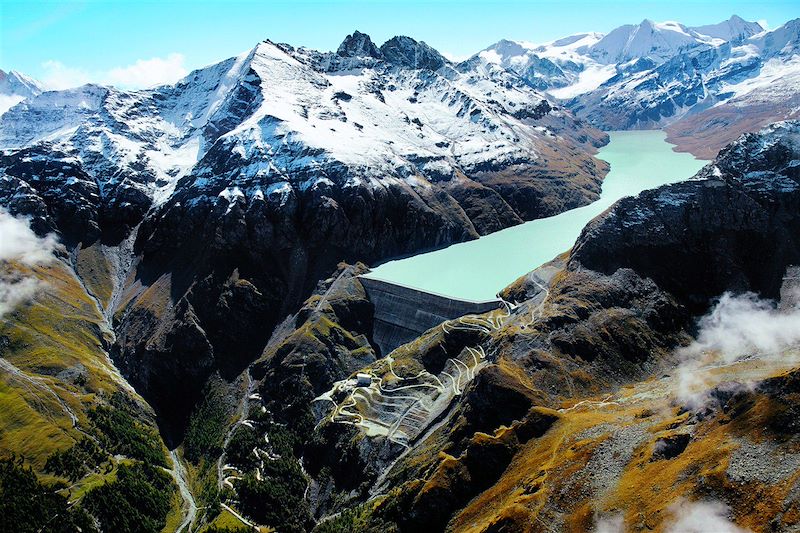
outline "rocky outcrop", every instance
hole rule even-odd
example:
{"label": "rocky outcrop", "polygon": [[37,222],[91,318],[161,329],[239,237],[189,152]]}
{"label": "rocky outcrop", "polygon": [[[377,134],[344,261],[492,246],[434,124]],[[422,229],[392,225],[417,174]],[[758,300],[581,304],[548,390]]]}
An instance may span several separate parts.
{"label": "rocky outcrop", "polygon": [[796,121],[776,124],[757,134],[747,134],[723,150],[715,161],[703,169],[694,180],[644,192],[637,197],[622,199],[607,213],[587,225],[573,250],[570,268],[586,268],[610,274],[621,268],[630,268],[654,281],[663,289],[677,296],[695,312],[703,311],[710,300],[727,290],[757,292],[768,298],[777,298],[786,268],[800,259],[800,219],[796,214],[800,205],[800,179],[797,162],[800,158],[800,146],[796,140],[800,126]]}
{"label": "rocky outcrop", "polygon": [[6,207],[12,214],[31,217],[34,230],[41,235],[51,232],[57,232],[66,245],[74,246],[81,242],[85,248],[99,240],[108,244],[116,244],[140,223],[152,202],[151,198],[141,190],[140,185],[133,176],[124,178],[101,189],[82,163],[62,152],[42,146],[23,150],[8,155],[0,156],[0,168],[4,176],[0,183],[0,204]]}
{"label": "rocky outcrop", "polygon": [[410,68],[419,69],[437,70],[448,63],[444,57],[431,47],[422,41],[418,41],[406,36],[396,36],[389,40],[380,47],[380,51],[382,55],[388,62]]}
{"label": "rocky outcrop", "polygon": [[355,30],[354,33],[346,37],[337,50],[337,54],[344,57],[363,57],[382,58],[381,52],[368,35]]}

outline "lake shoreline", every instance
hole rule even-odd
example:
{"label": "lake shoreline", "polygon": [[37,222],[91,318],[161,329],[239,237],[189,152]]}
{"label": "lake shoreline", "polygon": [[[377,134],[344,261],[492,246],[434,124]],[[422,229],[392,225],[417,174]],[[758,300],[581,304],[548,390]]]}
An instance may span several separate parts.
{"label": "lake shoreline", "polygon": [[690,178],[708,162],[696,159],[691,154],[673,151],[674,146],[666,141],[666,133],[661,130],[631,131],[609,132],[610,142],[599,150],[596,157],[609,163],[611,167],[603,182],[600,198],[593,203],[567,211],[554,216],[530,221],[498,231],[471,241],[456,244],[440,249],[386,262],[372,270],[366,277],[464,300],[483,301],[495,299],[498,292],[520,276],[551,260],[571,247],[585,225],[623,196],[634,196],[645,190]]}

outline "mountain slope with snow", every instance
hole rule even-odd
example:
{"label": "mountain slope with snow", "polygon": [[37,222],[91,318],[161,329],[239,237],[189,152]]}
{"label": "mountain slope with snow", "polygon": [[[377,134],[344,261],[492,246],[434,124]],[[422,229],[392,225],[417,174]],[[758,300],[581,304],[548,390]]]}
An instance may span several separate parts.
{"label": "mountain slope with snow", "polygon": [[[580,116],[590,117],[590,122],[605,129],[627,129],[659,127],[716,107],[736,97],[741,104],[747,104],[746,94],[771,86],[774,103],[780,104],[798,93],[797,85],[783,82],[800,72],[800,20],[794,20],[773,31],[758,33],[743,40],[726,42],[716,46],[692,49],[678,54],[650,69],[639,72],[620,72],[593,91],[572,99],[567,105]],[[771,120],[786,118],[776,114]],[[746,116],[745,105],[740,105],[740,109]],[[777,90],[776,84],[781,85],[784,90]],[[718,147],[726,143],[718,142]]]}
{"label": "mountain slope with snow", "polygon": [[733,41],[744,40],[765,30],[760,23],[756,22],[747,21],[736,15],[734,15],[729,19],[716,24],[697,26],[691,28],[695,33],[726,41]]}
{"label": "mountain slope with snow", "polygon": [[393,38],[381,48],[348,51],[346,42],[335,55],[264,42],[245,55],[193,72],[175,85],[143,91],[121,91],[114,88],[89,85],[70,90],[45,93],[26,102],[0,119],[0,149],[51,150],[74,157],[91,173],[113,185],[126,179],[159,203],[168,198],[178,180],[197,164],[196,174],[221,172],[203,157],[225,152],[248,161],[231,169],[238,176],[276,183],[314,173],[327,166],[352,168],[352,179],[397,177],[425,182],[452,178],[491,167],[499,169],[519,164],[545,168],[552,148],[562,142],[580,151],[580,126],[514,74],[488,66],[468,71],[450,63],[428,46],[408,38]]}
{"label": "mountain slope with snow", "polygon": [[539,45],[503,40],[477,54],[486,61],[496,63],[519,74],[544,90],[554,89],[551,94],[559,99],[573,96],[593,90],[618,73],[650,69],[685,51],[716,46],[733,39],[747,38],[762,31],[758,23],[749,23],[735,16],[719,24],[695,28],[690,28],[674,21],[656,22],[646,19],[640,23],[620,26],[607,34],[595,33],[577,34]]}
{"label": "mountain slope with snow", "polygon": [[711,44],[713,40],[691,30],[679,23],[671,21],[659,23],[646,19],[636,25],[625,25],[615,29],[585,50],[584,54],[603,64],[620,64],[639,59],[648,59],[657,63],[663,62],[681,52],[690,49]]}
{"label": "mountain slope with snow", "polygon": [[[748,22],[735,15],[719,24],[689,27],[676,22],[659,23],[646,20],[637,25],[622,26],[605,35],[592,33],[578,34],[540,45],[503,40],[476,55],[480,61],[508,69],[518,74],[534,87],[560,100],[579,117],[602,129],[644,129],[661,127],[680,122],[671,128],[684,147],[693,146],[694,153],[708,157],[743,132],[757,129],[772,121],[796,117],[796,100],[800,91],[794,81],[799,74],[800,54],[799,20],[793,20],[774,30],[766,31],[756,22]],[[702,143],[690,141],[693,132],[701,132]]]}
{"label": "mountain slope with snow", "polygon": [[0,70],[0,116],[9,109],[20,102],[29,97],[35,96],[41,93],[45,90],[43,85],[39,82],[19,72],[13,70],[6,72]]}

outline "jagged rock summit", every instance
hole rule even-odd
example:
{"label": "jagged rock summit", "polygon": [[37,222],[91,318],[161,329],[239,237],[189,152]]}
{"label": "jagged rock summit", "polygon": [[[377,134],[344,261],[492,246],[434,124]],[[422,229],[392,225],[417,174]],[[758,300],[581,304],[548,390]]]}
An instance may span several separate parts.
{"label": "jagged rock summit", "polygon": [[344,57],[367,57],[384,60],[392,64],[414,69],[420,69],[437,70],[449,62],[434,49],[425,43],[406,36],[396,36],[388,40],[379,48],[373,43],[369,35],[356,31],[352,34],[347,36],[336,51],[338,55]]}
{"label": "jagged rock summit", "polygon": [[347,36],[337,49],[337,54],[344,57],[366,57],[381,58],[381,53],[377,46],[372,41],[369,35],[360,32],[356,30],[353,34]]}

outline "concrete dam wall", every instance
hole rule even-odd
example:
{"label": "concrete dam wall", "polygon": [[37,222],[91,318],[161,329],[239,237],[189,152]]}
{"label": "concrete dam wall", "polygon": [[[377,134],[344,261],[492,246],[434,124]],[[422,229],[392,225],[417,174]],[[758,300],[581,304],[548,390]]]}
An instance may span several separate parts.
{"label": "concrete dam wall", "polygon": [[363,277],[359,278],[375,308],[373,339],[384,356],[397,347],[416,338],[429,329],[438,325],[447,320],[470,314],[481,314],[501,307],[501,300],[477,302],[456,299],[376,279]]}

